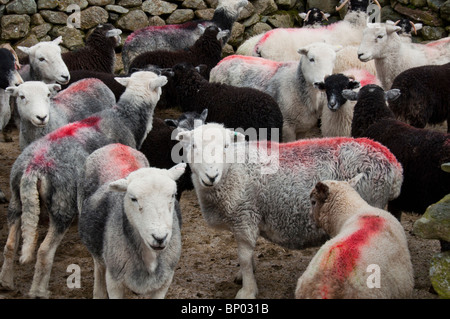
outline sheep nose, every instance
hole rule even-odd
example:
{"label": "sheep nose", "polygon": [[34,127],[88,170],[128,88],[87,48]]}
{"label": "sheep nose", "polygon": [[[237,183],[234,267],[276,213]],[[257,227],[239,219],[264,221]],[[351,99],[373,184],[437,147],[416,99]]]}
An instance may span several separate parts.
{"label": "sheep nose", "polygon": [[210,177],[207,173],[206,175],[211,183],[214,183],[215,180],[219,174],[217,173],[214,177]]}
{"label": "sheep nose", "polygon": [[69,80],[69,76],[67,75],[61,75],[62,78],[67,81]]}
{"label": "sheep nose", "polygon": [[360,59],[363,55],[363,53],[358,53],[358,58]]}
{"label": "sheep nose", "polygon": [[47,116],[46,114],[45,116],[41,117],[40,116],[36,116],[36,117],[39,121],[44,122]]}
{"label": "sheep nose", "polygon": [[167,233],[164,237],[159,237],[153,234],[152,235],[152,236],[158,245],[158,247],[164,248],[162,247],[164,247],[164,243],[168,235]]}

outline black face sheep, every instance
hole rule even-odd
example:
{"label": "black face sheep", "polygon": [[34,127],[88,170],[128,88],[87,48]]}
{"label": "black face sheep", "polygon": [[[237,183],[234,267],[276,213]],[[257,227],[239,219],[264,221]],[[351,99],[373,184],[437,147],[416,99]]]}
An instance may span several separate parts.
{"label": "black face sheep", "polygon": [[331,14],[325,13],[321,10],[315,7],[309,9],[306,13],[299,13],[299,15],[303,20],[303,27],[314,28],[316,28],[321,26],[323,21],[328,21],[328,16],[329,18]]}
{"label": "black face sheep", "polygon": [[77,215],[77,184],[80,172],[88,155],[97,149],[111,143],[120,143],[135,148],[140,146],[151,128],[154,109],[161,93],[161,88],[167,81],[165,77],[149,72],[136,72],[131,77],[118,79],[127,89],[115,106],[93,115],[81,121],[65,125],[30,144],[19,156],[13,165],[10,178],[11,198],[8,213],[9,236],[4,251],[4,261],[0,275],[0,283],[2,287],[10,289],[14,287],[13,279],[14,275],[13,268],[15,255],[21,232],[23,238],[22,253],[20,259],[21,264],[33,260],[35,247],[37,243],[37,225],[41,210],[47,211],[50,217],[48,232],[38,251],[33,281],[29,293],[32,297],[49,297],[48,284],[55,252],[71,222]]}
{"label": "black face sheep", "polygon": [[79,199],[82,203],[79,220],[79,231],[82,242],[86,245],[94,260],[94,298],[123,298],[125,287],[138,294],[145,294],[152,298],[164,298],[172,280],[176,266],[181,254],[180,210],[175,195],[177,191],[176,180],[183,174],[186,164],[179,164],[169,170],[150,167],[144,155],[130,147],[119,144],[111,144],[94,152],[87,158],[81,187],[90,189]]}
{"label": "black face sheep", "polygon": [[222,31],[217,27],[213,25],[206,28],[206,29],[200,24],[197,26],[205,32],[202,35],[194,44],[194,45],[186,49],[171,52],[167,50],[161,50],[146,52],[134,58],[130,65],[130,70],[134,68],[140,69],[152,65],[162,68],[170,68],[179,63],[186,62],[194,65],[205,64],[207,67],[205,74],[205,78],[209,79],[209,74],[212,68],[221,60],[221,55],[223,38],[228,35],[229,31],[228,30]]}
{"label": "black face sheep", "polygon": [[[160,50],[168,50],[173,51],[182,50],[193,45],[197,39],[202,35],[201,30],[197,27],[200,23],[205,27],[213,25],[223,30],[231,30],[234,23],[237,19],[243,7],[248,4],[248,0],[219,0],[213,16],[212,20],[200,20],[190,21],[182,24],[159,26],[150,26],[136,31],[127,37],[122,50],[122,58],[125,72],[128,73],[130,69],[129,66],[132,60],[137,56],[143,53]],[[227,42],[228,38],[225,38],[223,43]]]}
{"label": "black face sheep", "polygon": [[365,137],[373,139],[388,147],[402,165],[404,172],[404,179],[400,196],[388,204],[388,210],[400,219],[402,211],[423,214],[429,205],[435,203],[450,192],[450,174],[441,171],[441,164],[450,161],[450,135],[432,130],[418,129],[396,119],[393,113],[386,105],[386,101],[391,101],[399,97],[400,93],[399,89],[393,89],[386,92],[380,87],[376,85],[366,85],[357,93],[352,91],[344,90],[342,94],[348,99],[357,101],[355,106],[351,133],[353,137]]}
{"label": "black face sheep", "polygon": [[250,138],[281,140],[282,136],[283,117],[277,102],[268,94],[256,89],[247,87],[237,87],[226,84],[209,82],[199,74],[201,66],[197,67],[183,63],[176,65],[173,69],[174,75],[173,79],[177,94],[181,107],[184,112],[193,111],[200,113],[205,109],[208,109],[208,121],[224,124],[228,128],[250,130],[248,133],[255,133]]}
{"label": "black face sheep", "polygon": [[361,173],[364,175],[358,184],[358,191],[365,200],[372,205],[380,208],[399,195],[403,177],[401,166],[389,150],[380,144],[368,139],[339,138],[309,139],[284,144],[260,141],[244,142],[245,138],[243,134],[229,130],[216,123],[209,123],[189,131],[179,132],[177,137],[186,152],[186,157],[192,172],[192,179],[203,216],[208,224],[213,227],[232,231],[237,243],[241,277],[243,285],[236,295],[237,298],[255,298],[258,292],[252,260],[253,252],[259,235],[277,244],[290,249],[298,249],[321,244],[326,240],[325,233],[317,228],[309,216],[310,204],[309,195],[312,188],[318,181],[328,179],[347,180]]}
{"label": "black face sheep", "polygon": [[401,73],[395,78],[391,88],[394,89],[399,89],[402,93],[398,99],[389,102],[390,108],[398,119],[408,123],[414,127],[423,128],[428,124],[437,124],[447,120],[447,132],[450,132],[450,63],[442,65],[430,65],[412,68]]}
{"label": "black face sheep", "polygon": [[331,299],[378,299],[411,298],[414,285],[414,275],[406,236],[402,225],[388,212],[382,209],[371,206],[361,197],[355,189],[359,175],[347,182],[327,180],[317,183],[310,196],[311,200],[311,213],[317,225],[325,230],[332,238],[324,244],[313,258],[305,271],[298,280],[295,292],[296,298]]}

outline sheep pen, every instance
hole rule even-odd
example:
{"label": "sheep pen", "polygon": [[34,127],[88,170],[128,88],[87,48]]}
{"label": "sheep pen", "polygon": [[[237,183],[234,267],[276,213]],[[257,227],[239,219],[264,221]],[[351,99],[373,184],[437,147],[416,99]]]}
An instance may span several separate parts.
{"label": "sheep pen", "polygon": [[[183,216],[182,239],[182,254],[174,275],[172,284],[168,291],[166,298],[171,299],[185,298],[190,299],[223,298],[232,299],[241,286],[232,282],[238,267],[235,242],[231,234],[211,229],[202,218],[197,198],[194,191],[186,191],[182,196],[180,204]],[[258,298],[263,299],[280,299],[293,298],[297,279],[305,270],[319,247],[300,250],[287,250],[259,238],[256,248],[257,268],[255,273],[257,281],[261,283],[266,278],[270,278],[265,285],[260,285]],[[91,298],[94,280],[92,257],[79,239],[77,222],[73,222],[56,253],[50,282],[51,298],[68,298],[72,299]],[[427,240],[411,235],[413,225],[418,216],[403,213],[402,224],[405,229],[412,259],[415,276],[415,288],[412,298],[419,299],[439,298],[429,292],[430,284],[428,277],[429,261],[433,255],[439,251],[439,242],[435,240]],[[18,138],[18,129],[12,128],[13,143],[0,143],[0,187],[10,200],[10,192],[8,183],[10,170],[15,158],[19,155]],[[17,266],[15,279],[16,291],[0,292],[0,297],[10,299],[23,299],[30,288],[34,264]],[[67,281],[72,272],[68,267],[73,264],[81,268],[81,288],[68,288]],[[0,221],[2,226],[0,240],[3,245],[6,241],[7,231],[6,220],[7,204],[0,204]],[[170,110],[157,110],[154,115],[160,118],[177,118],[181,113]],[[45,235],[46,229],[45,225],[39,224],[40,239]],[[129,292],[125,298],[142,298]],[[447,131],[445,125],[438,130]],[[47,223],[44,219],[39,223]],[[0,259],[4,258],[0,253]]]}

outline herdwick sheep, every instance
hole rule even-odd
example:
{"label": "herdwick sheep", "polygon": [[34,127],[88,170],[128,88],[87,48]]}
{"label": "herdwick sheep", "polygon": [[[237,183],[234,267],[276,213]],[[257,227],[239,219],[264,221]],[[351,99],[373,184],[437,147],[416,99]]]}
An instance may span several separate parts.
{"label": "herdwick sheep", "polygon": [[82,242],[86,245],[94,260],[94,298],[123,298],[125,287],[139,294],[146,294],[153,298],[164,298],[172,280],[176,266],[181,254],[181,215],[179,205],[175,198],[177,189],[175,181],[184,173],[186,164],[182,163],[168,170],[164,169],[151,168],[143,154],[127,146],[119,144],[111,144],[92,153],[86,160],[85,171],[81,180],[81,189],[88,189],[80,199],[83,203],[79,218],[79,231]]}
{"label": "herdwick sheep", "polygon": [[283,116],[277,103],[270,95],[253,88],[245,87],[238,87],[221,83],[211,83],[199,74],[202,66],[196,67],[186,63],[182,63],[173,67],[174,75],[172,79],[175,87],[175,93],[184,112],[191,111],[201,113],[203,110],[208,109],[208,121],[224,124],[226,128],[241,129],[245,131],[250,139],[265,139],[269,140],[273,139],[278,141],[282,138]]}
{"label": "herdwick sheep", "polygon": [[97,149],[111,143],[120,143],[135,148],[140,147],[151,127],[154,108],[161,93],[161,86],[167,82],[166,78],[158,76],[151,72],[136,72],[129,78],[118,78],[119,82],[128,87],[115,106],[97,113],[81,121],[65,125],[30,144],[19,156],[13,165],[10,178],[11,198],[7,216],[9,231],[7,242],[4,249],[4,261],[0,275],[0,284],[3,288],[10,289],[14,287],[13,272],[14,259],[21,232],[23,238],[22,253],[19,260],[22,264],[32,260],[37,242],[37,225],[42,208],[50,217],[49,227],[46,237],[38,249],[34,275],[29,295],[35,297],[49,297],[48,284],[55,252],[66,231],[77,214],[77,184],[80,172],[88,155]]}
{"label": "herdwick sheep", "polygon": [[388,210],[400,220],[402,211],[423,214],[428,206],[438,201],[450,192],[450,175],[441,170],[441,164],[450,161],[450,135],[436,131],[416,128],[397,120],[386,104],[386,100],[391,101],[398,97],[400,93],[398,89],[393,89],[386,92],[380,87],[376,85],[368,85],[361,88],[359,92],[344,90],[342,95],[349,100],[357,100],[354,110],[351,136],[356,137],[368,137],[388,147],[402,165],[404,172],[404,179],[400,196],[388,204]]}
{"label": "herdwick sheep", "polygon": [[365,70],[357,69],[352,69],[342,73],[334,74],[327,77],[321,82],[315,85],[320,90],[325,91],[327,98],[327,106],[322,106],[321,123],[321,132],[323,137],[351,136],[351,129],[354,105],[356,102],[345,99],[342,95],[342,91],[346,89],[353,90],[368,84],[380,84],[374,75]]}
{"label": "herdwick sheep", "polygon": [[256,141],[244,143],[245,135],[228,130],[216,123],[209,123],[193,130],[178,133],[177,138],[183,145],[192,173],[192,179],[203,216],[208,224],[214,228],[231,230],[237,242],[240,271],[238,278],[242,276],[243,285],[237,294],[236,298],[255,298],[258,291],[253,271],[253,252],[259,235],[277,244],[290,249],[300,249],[320,244],[326,241],[326,235],[322,230],[318,229],[309,216],[310,205],[309,196],[311,190],[318,181],[328,179],[347,180],[362,172],[364,176],[356,189],[367,202],[376,207],[383,207],[391,200],[398,197],[403,177],[401,166],[387,148],[368,139],[335,138],[321,139],[309,139],[286,144]]}
{"label": "herdwick sheep", "polygon": [[301,55],[300,61],[282,62],[277,62],[261,58],[235,55],[223,59],[211,72],[211,82],[217,82],[242,87],[251,87],[262,91],[272,96],[278,104],[283,116],[283,141],[288,142],[304,137],[311,133],[318,130],[318,120],[322,111],[320,107],[325,96],[314,87],[314,83],[322,82],[325,76],[332,74],[335,60],[336,53],[340,48],[324,43],[314,43],[303,48],[299,49],[297,54]]}
{"label": "herdwick sheep", "polygon": [[401,30],[401,26],[395,26],[388,23],[386,24],[377,23],[369,25],[364,29],[362,39],[358,51],[358,57],[363,63],[374,59],[375,63],[377,77],[380,79],[383,88],[387,90],[391,88],[393,81],[397,75],[406,70],[413,67],[432,64],[433,65],[444,64],[450,62],[450,37],[428,43],[429,44],[411,43],[402,41],[400,36],[395,32]]}
{"label": "herdwick sheep", "polygon": [[389,106],[398,119],[408,123],[414,127],[423,128],[428,124],[436,124],[447,121],[447,132],[450,134],[450,63],[442,65],[429,65],[411,68],[402,72],[395,78],[391,87],[393,89],[399,89],[402,93],[399,98],[389,103]]}
{"label": "herdwick sheep", "polygon": [[90,78],[81,80],[73,84],[66,89],[54,95],[60,88],[59,84],[45,84],[39,81],[28,81],[17,87],[9,87],[5,90],[16,99],[16,104],[20,117],[20,124],[19,145],[22,150],[32,142],[62,126],[72,122],[78,121],[104,109],[114,106],[116,102],[114,95],[108,87],[101,81],[97,79]]}
{"label": "herdwick sheep", "polygon": [[206,79],[209,79],[209,74],[211,70],[221,59],[222,54],[223,38],[229,35],[229,30],[222,31],[214,25],[209,26],[205,29],[200,23],[198,27],[203,33],[199,39],[190,48],[174,51],[172,52],[168,50],[157,50],[143,53],[134,58],[130,65],[129,69],[137,68],[138,69],[147,67],[149,65],[153,65],[162,68],[170,68],[179,63],[187,62],[194,65],[205,64],[207,67],[205,74]]}
{"label": "herdwick sheep", "polygon": [[114,26],[110,24],[99,24],[87,38],[84,47],[74,51],[63,53],[62,57],[69,70],[69,71],[78,70],[86,70],[109,73],[114,73],[115,63],[116,58],[115,53],[115,48],[120,45],[121,37],[120,39],[121,30],[114,28]]}
{"label": "herdwick sheep", "polygon": [[[202,33],[196,25],[201,24],[205,27],[213,24],[222,30],[231,30],[234,23],[237,19],[244,6],[248,5],[248,0],[219,0],[213,16],[212,20],[197,20],[175,25],[155,26],[151,26],[135,31],[127,37],[122,50],[122,57],[125,73],[129,73],[129,66],[132,60],[137,56],[145,52],[160,50],[166,50],[175,51],[184,49],[192,46]],[[228,37],[223,42],[224,45],[228,40]]]}
{"label": "herdwick sheep", "polygon": [[[319,182],[311,192],[311,212],[317,225],[330,235],[331,239],[326,242],[315,255],[304,272],[298,280],[294,296],[299,299],[305,298],[322,299],[375,299],[411,298],[414,286],[414,274],[406,236],[402,225],[388,212],[382,209],[371,206],[362,198],[354,188],[359,176],[349,181],[334,181],[330,180]],[[378,278],[370,278],[378,274]]]}

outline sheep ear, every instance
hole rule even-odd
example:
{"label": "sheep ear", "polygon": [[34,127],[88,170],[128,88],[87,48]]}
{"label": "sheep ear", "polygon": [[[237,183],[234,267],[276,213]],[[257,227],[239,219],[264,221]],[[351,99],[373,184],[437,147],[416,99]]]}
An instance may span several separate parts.
{"label": "sheep ear", "polygon": [[180,141],[183,146],[187,146],[190,145],[193,131],[181,131],[183,132],[179,132],[175,138],[176,140]]}
{"label": "sheep ear", "polygon": [[128,77],[115,77],[114,80],[118,82],[120,84],[126,87],[128,84],[130,80],[130,78]]}
{"label": "sheep ear", "polygon": [[202,25],[202,24],[198,24],[198,28],[200,29],[202,33],[204,33],[206,29],[207,28]]}
{"label": "sheep ear", "polygon": [[128,181],[124,178],[125,179],[120,179],[116,181],[109,183],[108,187],[110,191],[121,192],[126,192],[128,187]]}
{"label": "sheep ear", "polygon": [[355,89],[360,87],[360,82],[353,80],[351,80],[351,82],[350,80],[347,88],[351,90]]}
{"label": "sheep ear", "polygon": [[205,72],[207,68],[207,65],[203,64],[201,64],[197,66],[196,65],[195,69],[197,72],[201,74]]}
{"label": "sheep ear", "polygon": [[343,90],[341,94],[345,99],[353,101],[357,101],[358,97],[358,93],[351,90],[345,89],[347,90]]}
{"label": "sheep ear", "polygon": [[206,123],[206,119],[208,114],[208,110],[207,108],[203,110],[200,116],[200,120],[201,119],[203,123]]}
{"label": "sheep ear", "polygon": [[356,188],[356,186],[361,179],[364,175],[363,173],[360,173],[351,179],[347,181],[350,185],[351,186],[354,188]]}
{"label": "sheep ear", "polygon": [[24,53],[28,55],[31,53],[31,48],[22,46],[17,46],[17,50],[18,49]]}
{"label": "sheep ear", "polygon": [[401,94],[400,90],[398,89],[392,89],[390,90],[385,92],[385,100],[388,101],[393,101],[397,99]]}
{"label": "sheep ear", "polygon": [[62,36],[60,36],[58,37],[52,41],[54,44],[59,45],[61,42],[62,44]]}
{"label": "sheep ear", "polygon": [[123,32],[119,29],[113,29],[108,31],[107,31],[105,35],[107,36],[105,37],[112,37],[120,35]]}
{"label": "sheep ear", "polygon": [[228,30],[223,30],[225,31],[220,31],[217,35],[216,37],[218,41],[219,40],[226,37],[230,34],[230,31]]}
{"label": "sheep ear", "polygon": [[421,30],[423,28],[423,24],[421,23],[418,23],[414,24],[414,25],[416,29],[416,31]]}
{"label": "sheep ear", "polygon": [[319,199],[323,201],[325,201],[329,194],[329,187],[325,184],[321,182],[318,182],[315,187],[315,189],[317,193]]}
{"label": "sheep ear", "polygon": [[234,143],[240,142],[244,142],[245,140],[245,135],[239,132],[234,131],[230,131],[230,134],[232,139]]}
{"label": "sheep ear", "polygon": [[57,84],[47,84],[47,86],[50,91],[52,96],[56,95],[58,91],[62,90],[61,89],[61,85]]}
{"label": "sheep ear", "polygon": [[178,120],[172,119],[165,119],[164,121],[166,125],[170,126],[171,127],[177,127],[178,125]]}
{"label": "sheep ear", "polygon": [[298,53],[302,55],[305,55],[305,57],[308,53],[309,49],[307,47],[303,47],[303,48],[298,49]]}
{"label": "sheep ear", "polygon": [[307,14],[303,12],[301,13],[299,13],[299,17],[304,20],[305,20]]}
{"label": "sheep ear", "polygon": [[150,89],[155,89],[164,86],[168,81],[166,76],[159,76],[156,78],[151,80],[149,85]]}
{"label": "sheep ear", "polygon": [[400,26],[396,26],[388,24],[385,25],[387,34],[391,34],[393,33],[401,30],[401,27]]}
{"label": "sheep ear", "polygon": [[314,85],[314,87],[320,90],[324,90],[326,89],[325,87],[325,83],[323,82],[315,82]]}
{"label": "sheep ear", "polygon": [[19,92],[18,88],[13,86],[9,86],[11,87],[7,87],[5,90],[6,93],[14,97],[18,97],[17,96]]}
{"label": "sheep ear", "polygon": [[326,13],[324,13],[325,18],[328,19],[331,15],[332,14]]}
{"label": "sheep ear", "polygon": [[445,172],[449,172],[450,174],[450,162],[446,163],[444,163],[441,165],[441,169]]}
{"label": "sheep ear", "polygon": [[185,171],[187,165],[185,164],[187,163],[179,163],[168,170],[169,175],[174,181],[178,180]]}

